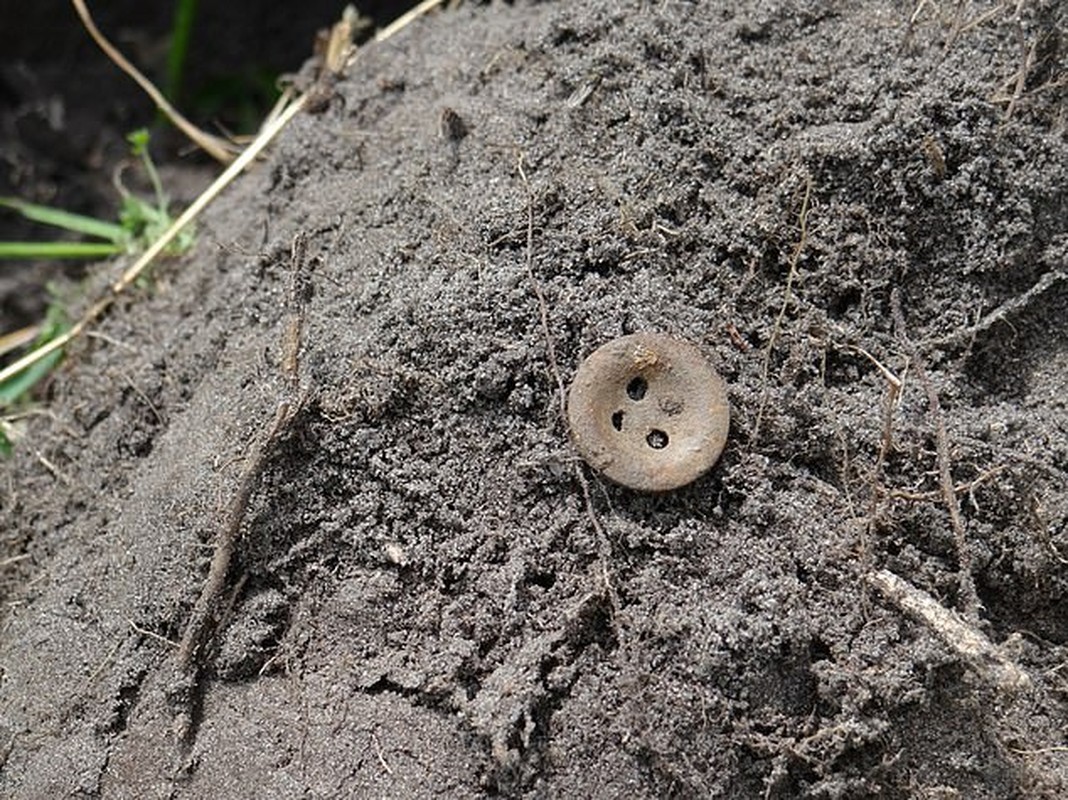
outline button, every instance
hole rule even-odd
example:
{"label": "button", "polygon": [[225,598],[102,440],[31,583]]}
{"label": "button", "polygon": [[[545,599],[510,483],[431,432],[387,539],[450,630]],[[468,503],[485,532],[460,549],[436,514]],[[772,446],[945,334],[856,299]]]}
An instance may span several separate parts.
{"label": "button", "polygon": [[640,333],[617,338],[601,346],[580,365],[568,394],[567,415],[574,443],[587,462],[613,481],[639,491],[660,492],[678,488],[695,480],[717,461],[725,445],[729,427],[729,410],[725,383],[701,352],[689,342],[664,334]]}

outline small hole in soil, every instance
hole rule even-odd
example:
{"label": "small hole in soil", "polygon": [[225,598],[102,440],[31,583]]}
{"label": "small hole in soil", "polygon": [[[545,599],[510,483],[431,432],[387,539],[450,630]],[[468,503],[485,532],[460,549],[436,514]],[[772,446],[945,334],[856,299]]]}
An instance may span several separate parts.
{"label": "small hole in soil", "polygon": [[624,412],[622,410],[618,410],[612,414],[611,421],[613,428],[618,431],[622,430],[624,416]]}
{"label": "small hole in soil", "polygon": [[530,584],[539,586],[544,589],[551,589],[555,582],[556,577],[554,573],[550,572],[535,572],[527,575],[527,580]]}
{"label": "small hole in soil", "polygon": [[648,388],[646,380],[639,375],[630,381],[626,387],[627,394],[633,401],[639,401],[643,399]]}
{"label": "small hole in soil", "polygon": [[656,429],[652,429],[647,435],[646,440],[648,445],[654,449],[663,449],[668,445],[669,439],[667,434],[663,431]]}

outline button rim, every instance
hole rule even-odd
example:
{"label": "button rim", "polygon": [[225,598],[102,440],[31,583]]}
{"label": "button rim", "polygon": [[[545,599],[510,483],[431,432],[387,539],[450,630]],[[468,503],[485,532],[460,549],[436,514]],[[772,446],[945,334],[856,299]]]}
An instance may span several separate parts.
{"label": "button rim", "polygon": [[[707,472],[720,458],[729,434],[730,412],[726,383],[710,361],[694,343],[672,334],[645,331],[614,338],[601,345],[582,361],[575,373],[567,398],[567,417],[572,440],[587,463],[617,484],[642,492],[665,492],[688,485]],[[617,430],[607,431],[615,412],[607,413],[615,402],[604,402],[604,381],[614,381],[618,388],[614,396],[624,395],[628,382],[638,375],[645,376],[651,388],[656,377],[666,374],[689,391],[699,384],[707,388],[702,403],[708,430],[690,435],[692,457],[680,459],[677,448],[663,454],[671,459],[661,464],[634,464],[635,452],[645,453],[640,447],[628,453],[610,442]],[[701,409],[694,409],[688,416],[701,415]],[[693,404],[683,403],[685,409]]]}

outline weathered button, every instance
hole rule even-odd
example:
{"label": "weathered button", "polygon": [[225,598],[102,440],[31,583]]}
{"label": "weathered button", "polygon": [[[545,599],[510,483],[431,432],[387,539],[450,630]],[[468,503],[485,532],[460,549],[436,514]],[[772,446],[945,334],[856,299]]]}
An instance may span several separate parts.
{"label": "weathered button", "polygon": [[635,490],[654,492],[667,491],[690,483],[716,463],[725,445],[729,426],[729,409],[724,381],[694,345],[664,334],[640,333],[616,338],[597,349],[580,365],[568,395],[568,420],[576,447],[589,464],[614,481]]}

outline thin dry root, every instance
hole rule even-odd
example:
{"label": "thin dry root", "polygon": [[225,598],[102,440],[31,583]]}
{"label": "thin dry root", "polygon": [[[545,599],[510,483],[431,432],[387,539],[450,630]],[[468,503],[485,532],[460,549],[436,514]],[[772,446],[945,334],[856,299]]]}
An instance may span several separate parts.
{"label": "thin dry root", "polygon": [[135,81],[172,123],[197,145],[222,164],[229,164],[234,158],[231,144],[202,130],[189,121],[175,108],[171,105],[155,85],[116,49],[96,26],[84,0],[72,0],[75,9],[88,33],[113,63]]}
{"label": "thin dry root", "polygon": [[974,620],[978,619],[980,604],[973,578],[964,518],[961,513],[952,478],[950,452],[946,424],[937,392],[927,373],[924,363],[916,346],[908,336],[900,298],[900,291],[896,288],[891,291],[891,309],[897,336],[908,352],[916,374],[927,395],[929,411],[933,421],[940,483],[945,504],[948,510],[952,526],[959,565],[959,578],[963,604],[969,616]]}
{"label": "thin dry root", "polygon": [[983,680],[1007,694],[1031,688],[1031,678],[1018,666],[1006,658],[988,638],[965,621],[954,611],[945,607],[927,593],[915,587],[897,575],[885,569],[867,574],[866,580],[889,601],[915,620],[925,624]]}

